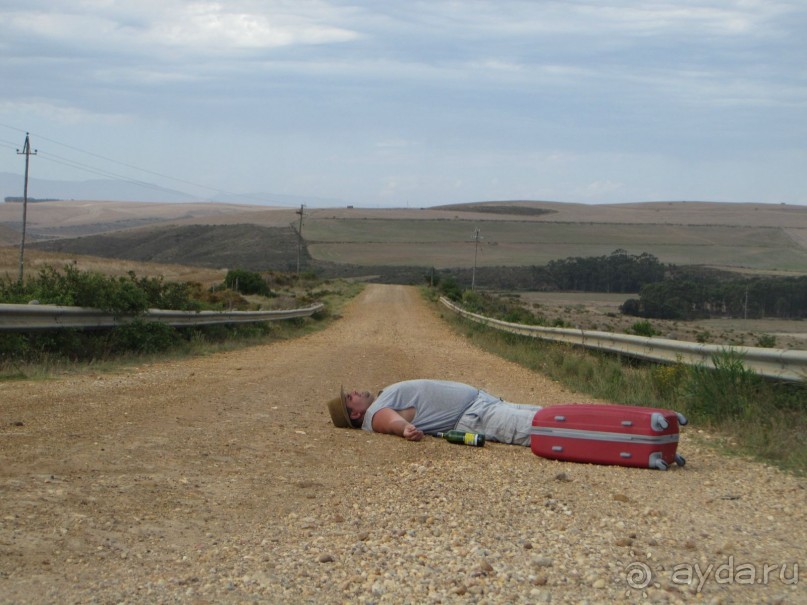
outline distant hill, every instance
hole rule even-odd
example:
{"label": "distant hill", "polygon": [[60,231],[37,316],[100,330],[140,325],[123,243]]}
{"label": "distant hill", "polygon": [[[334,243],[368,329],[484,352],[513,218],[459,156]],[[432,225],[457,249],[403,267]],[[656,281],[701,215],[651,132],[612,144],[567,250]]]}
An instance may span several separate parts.
{"label": "distant hill", "polygon": [[[317,268],[330,275],[385,275],[387,279],[420,280],[431,268],[468,270],[474,266],[494,277],[518,276],[521,283],[551,260],[608,255],[618,249],[633,255],[652,254],[664,263],[706,266],[732,270],[807,274],[807,210],[805,206],[695,202],[664,202],[631,204],[591,205],[519,200],[475,203],[429,208],[306,208],[303,229],[304,246],[303,267]],[[122,202],[53,202],[36,204],[29,208],[29,233],[52,240],[32,245],[48,250],[132,260],[175,263],[208,267],[286,270],[296,266],[298,240],[295,231],[299,217],[295,209],[241,204],[182,204]],[[0,224],[12,229],[19,223],[19,205],[0,204]],[[478,250],[473,239],[477,228],[480,234]]]}
{"label": "distant hill", "polygon": [[193,225],[178,227],[163,226],[146,229],[137,229],[71,239],[63,239],[33,244],[34,249],[130,260],[191,265],[213,268],[244,268],[254,270],[280,269],[289,270],[296,268],[298,237],[290,228],[272,228],[246,224],[234,225]]}
{"label": "distant hill", "polygon": [[[281,194],[263,192],[233,193],[216,192],[209,195],[195,195],[143,181],[100,179],[77,181],[51,180],[32,177],[29,181],[29,197],[67,200],[124,201],[171,203],[206,202],[265,205],[298,206],[302,204],[325,207],[347,205],[347,202],[333,198],[322,198],[309,196]],[[25,180],[22,175],[0,172],[0,200],[9,197],[21,197]]]}
{"label": "distant hill", "polygon": [[20,233],[12,228],[2,225],[0,225],[0,245],[6,245],[19,244],[20,240]]}
{"label": "distant hill", "polygon": [[[100,179],[80,181],[49,180],[31,177],[29,181],[29,196],[39,198],[91,200],[103,200],[171,202],[203,201],[191,195],[154,185],[124,181]],[[23,176],[10,173],[0,173],[0,198],[21,196],[24,184]]]}

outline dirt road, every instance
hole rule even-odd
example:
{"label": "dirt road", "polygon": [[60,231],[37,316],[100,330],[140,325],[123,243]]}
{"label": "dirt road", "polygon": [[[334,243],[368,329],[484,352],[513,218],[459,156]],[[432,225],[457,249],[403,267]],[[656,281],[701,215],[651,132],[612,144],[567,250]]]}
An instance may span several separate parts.
{"label": "dirt road", "polygon": [[[478,350],[454,335],[409,287],[372,285],[325,331],[291,341],[196,359],[133,367],[113,374],[88,374],[45,381],[0,383],[0,603],[501,603],[637,601],[646,597],[654,602],[807,603],[806,572],[807,512],[805,481],[761,465],[719,455],[704,445],[709,436],[687,426],[680,445],[688,466],[666,472],[557,463],[539,459],[524,448],[494,444],[479,448],[450,445],[434,438],[415,444],[394,437],[332,428],[323,404],[341,384],[374,388],[402,379],[429,377],[466,381],[511,400],[544,404],[586,400],[547,379]],[[653,573],[648,586],[641,574]]]}

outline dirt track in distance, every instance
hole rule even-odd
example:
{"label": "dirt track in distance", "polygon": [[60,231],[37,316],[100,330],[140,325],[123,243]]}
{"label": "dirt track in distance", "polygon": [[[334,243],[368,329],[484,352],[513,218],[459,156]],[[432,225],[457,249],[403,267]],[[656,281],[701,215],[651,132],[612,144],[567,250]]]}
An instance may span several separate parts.
{"label": "dirt track in distance", "polygon": [[[46,381],[0,382],[0,603],[473,603],[600,602],[647,597],[653,602],[807,602],[805,580],[794,581],[795,562],[804,570],[807,518],[805,481],[766,466],[720,455],[704,445],[711,437],[690,426],[683,430],[681,449],[689,464],[666,472],[560,463],[538,459],[526,448],[493,444],[481,449],[450,445],[431,438],[416,444],[389,436],[333,428],[323,405],[342,384],[375,389],[399,380],[426,377],[466,381],[512,401],[543,404],[588,401],[547,379],[476,349],[450,331],[410,287],[370,285],[329,329],[299,339],[189,360],[147,364],[113,373],[73,375]],[[628,572],[654,574],[648,587],[633,574],[634,588],[627,583]],[[717,582],[716,567],[732,566],[730,581]],[[743,584],[752,568],[756,574],[754,585]]]}

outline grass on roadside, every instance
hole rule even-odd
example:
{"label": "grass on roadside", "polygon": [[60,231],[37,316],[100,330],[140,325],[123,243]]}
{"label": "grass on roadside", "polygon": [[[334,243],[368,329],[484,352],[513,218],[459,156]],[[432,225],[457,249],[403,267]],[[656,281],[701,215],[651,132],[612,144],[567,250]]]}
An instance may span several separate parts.
{"label": "grass on roadside", "polygon": [[456,330],[484,349],[555,379],[574,390],[616,403],[672,409],[684,413],[694,425],[704,427],[723,436],[734,452],[751,456],[799,474],[807,473],[807,387],[803,384],[768,381],[747,370],[736,356],[728,352],[715,358],[716,369],[678,365],[657,365],[534,338],[501,332],[457,316],[441,308],[440,313]]}
{"label": "grass on roadside", "polygon": [[[29,342],[39,343],[41,350],[33,350],[24,356],[7,354],[0,355],[0,381],[48,379],[52,376],[84,371],[107,372],[128,365],[180,359],[232,350],[294,338],[325,328],[338,318],[343,307],[363,289],[364,284],[337,280],[309,287],[306,295],[299,300],[297,307],[307,306],[315,301],[324,303],[325,309],[309,318],[300,318],[258,323],[210,326],[177,330],[161,324],[149,323],[145,331],[143,324],[131,331],[131,338],[138,340],[136,350],[117,350],[110,341],[127,339],[126,327],[92,333],[75,330],[61,330],[36,335]],[[0,333],[0,352],[20,350],[18,340],[28,336],[11,333]],[[56,351],[60,340],[70,345],[64,349],[75,351],[77,345],[85,348],[82,356],[60,354]],[[146,337],[153,334],[154,342],[150,344]]]}

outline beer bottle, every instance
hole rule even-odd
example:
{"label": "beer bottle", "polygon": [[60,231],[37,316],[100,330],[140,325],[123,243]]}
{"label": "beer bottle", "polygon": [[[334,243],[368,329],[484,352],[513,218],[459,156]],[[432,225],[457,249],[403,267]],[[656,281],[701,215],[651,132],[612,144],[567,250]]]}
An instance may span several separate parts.
{"label": "beer bottle", "polygon": [[450,430],[445,432],[439,432],[435,435],[444,439],[451,443],[463,444],[478,447],[482,447],[485,443],[485,435],[455,430]]}

